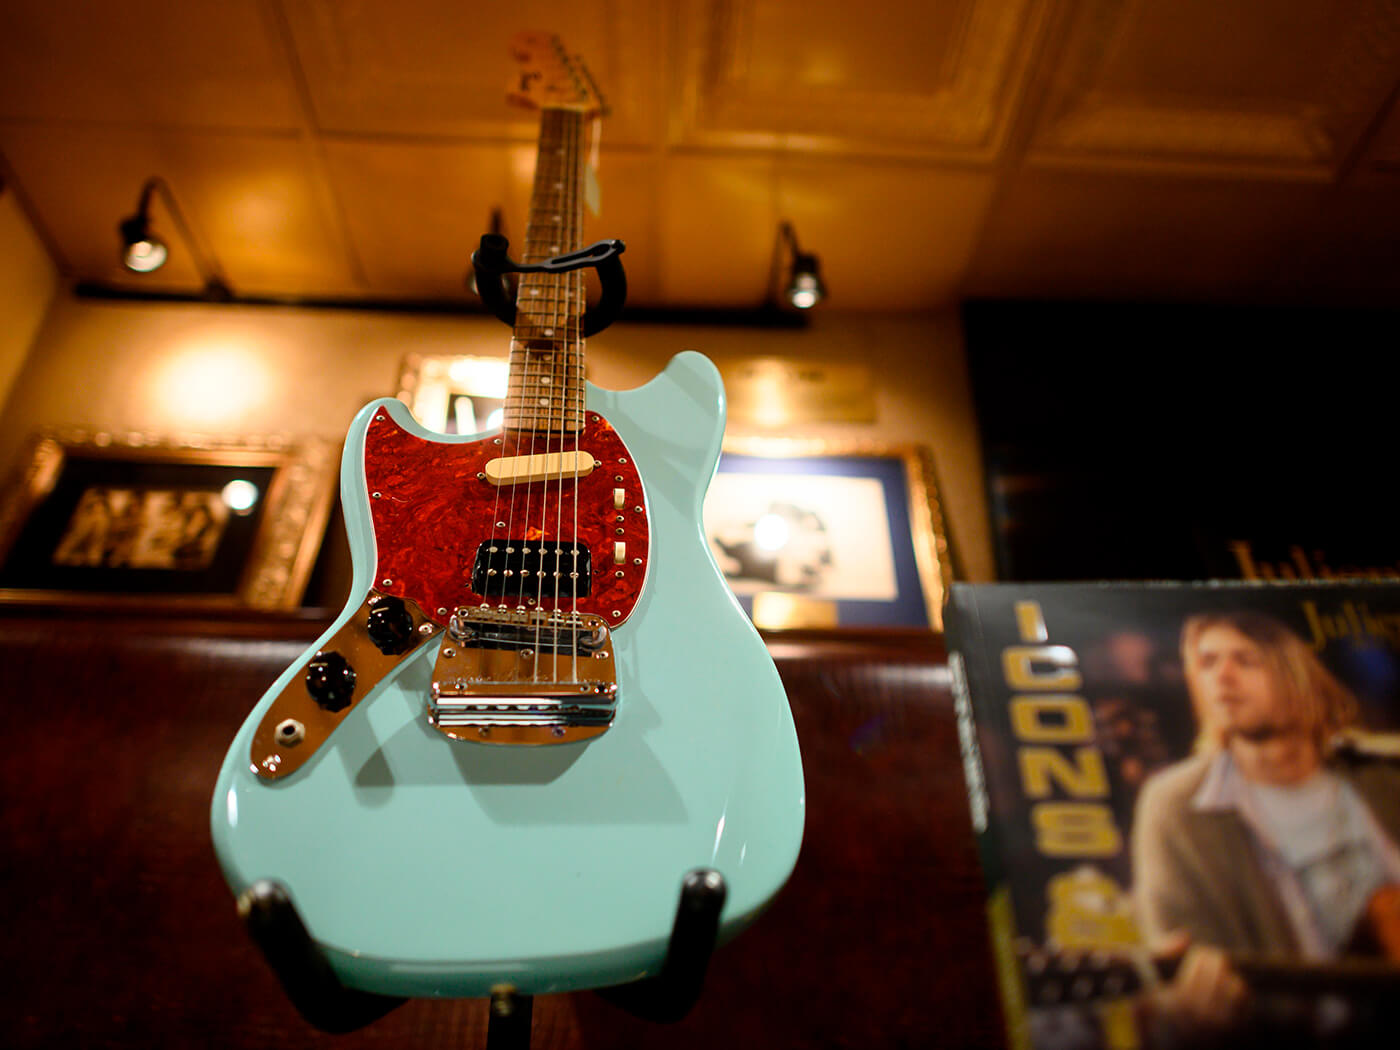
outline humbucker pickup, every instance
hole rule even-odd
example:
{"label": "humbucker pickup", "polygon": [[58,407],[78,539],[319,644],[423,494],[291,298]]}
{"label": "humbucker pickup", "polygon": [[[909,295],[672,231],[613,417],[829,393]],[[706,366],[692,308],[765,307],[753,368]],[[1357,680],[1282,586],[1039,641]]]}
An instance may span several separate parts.
{"label": "humbucker pickup", "polygon": [[511,539],[492,539],[479,544],[472,571],[472,589],[478,594],[517,603],[529,597],[570,598],[588,596],[591,586],[591,550],[582,542]]}

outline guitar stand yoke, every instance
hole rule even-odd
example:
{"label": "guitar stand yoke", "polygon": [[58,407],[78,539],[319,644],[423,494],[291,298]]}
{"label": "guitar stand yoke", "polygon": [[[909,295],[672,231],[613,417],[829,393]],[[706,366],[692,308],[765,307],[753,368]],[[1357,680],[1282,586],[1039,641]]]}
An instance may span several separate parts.
{"label": "guitar stand yoke", "polygon": [[[345,987],[307,931],[285,887],[272,880],[258,880],[239,897],[238,910],[252,939],[259,947],[293,1005],[308,1023],[328,1033],[344,1034],[366,1026],[407,1000]],[[690,872],[683,878],[676,915],[663,964],[658,975],[628,984],[598,989],[596,993],[642,1020],[668,1024],[684,1017],[699,998],[718,932],[720,913],[728,890],[722,876],[713,869],[702,868]],[[491,990],[486,1050],[528,1050],[534,997],[520,994],[510,985],[501,984]]]}
{"label": "guitar stand yoke", "polygon": [[477,291],[483,302],[495,316],[509,326],[516,325],[517,307],[508,300],[502,280],[506,274],[560,274],[586,268],[596,269],[600,281],[601,295],[597,304],[585,312],[582,334],[585,338],[596,334],[612,323],[625,301],[627,288],[625,272],[619,257],[625,249],[625,243],[617,239],[600,241],[585,248],[534,264],[519,264],[508,256],[509,241],[503,235],[490,233],[481,236],[479,247],[471,257],[476,276]]}

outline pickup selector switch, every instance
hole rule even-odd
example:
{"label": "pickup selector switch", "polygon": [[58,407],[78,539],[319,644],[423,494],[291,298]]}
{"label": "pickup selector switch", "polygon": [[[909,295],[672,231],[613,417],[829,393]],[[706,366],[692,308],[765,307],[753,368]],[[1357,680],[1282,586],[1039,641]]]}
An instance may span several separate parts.
{"label": "pickup selector switch", "polygon": [[415,638],[413,618],[402,599],[390,596],[381,596],[371,609],[367,617],[366,630],[372,642],[384,655],[395,655],[402,652]]}
{"label": "pickup selector switch", "polygon": [[356,678],[356,673],[344,656],[335,651],[319,652],[308,665],[305,677],[306,688],[312,699],[322,708],[331,712],[337,712],[349,706],[353,696]]}

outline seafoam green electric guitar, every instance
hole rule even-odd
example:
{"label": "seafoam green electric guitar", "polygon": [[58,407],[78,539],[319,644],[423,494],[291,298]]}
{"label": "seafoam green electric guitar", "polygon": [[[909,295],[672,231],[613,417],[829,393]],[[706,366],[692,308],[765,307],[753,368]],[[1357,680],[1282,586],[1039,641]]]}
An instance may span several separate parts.
{"label": "seafoam green electric guitar", "polygon": [[598,105],[589,81],[546,35],[519,37],[519,98],[542,109],[538,162],[517,295],[503,428],[463,438],[427,431],[397,399],[373,401],[350,426],[342,468],[342,494],[354,568],[350,603],[320,639],[272,685],[241,728],[223,764],[212,805],[212,834],[222,868],[236,895],[263,878],[279,882],[340,982],[350,988],[401,996],[484,996],[500,981],[535,995],[621,983],[655,974],[666,952],[683,876],[695,868],[715,869],[728,884],[719,936],[737,933],[784,884],[797,858],[805,815],[802,770],[790,709],[769,653],[722,580],[703,536],[700,507],[720,451],[725,396],[715,367],[698,353],[682,353],[646,386],[622,393],[584,382],[584,290],[579,261],[616,256],[620,243],[581,252],[584,126]]}

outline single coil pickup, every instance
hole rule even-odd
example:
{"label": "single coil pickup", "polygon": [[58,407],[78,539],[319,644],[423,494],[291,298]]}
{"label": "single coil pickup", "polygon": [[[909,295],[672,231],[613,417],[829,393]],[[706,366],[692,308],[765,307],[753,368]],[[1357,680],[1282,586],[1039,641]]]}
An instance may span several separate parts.
{"label": "single coil pickup", "polygon": [[472,572],[472,590],[487,597],[519,601],[527,597],[571,598],[588,596],[591,588],[591,551],[585,543],[578,541],[552,541],[513,539],[495,539],[482,542],[477,549]]}

